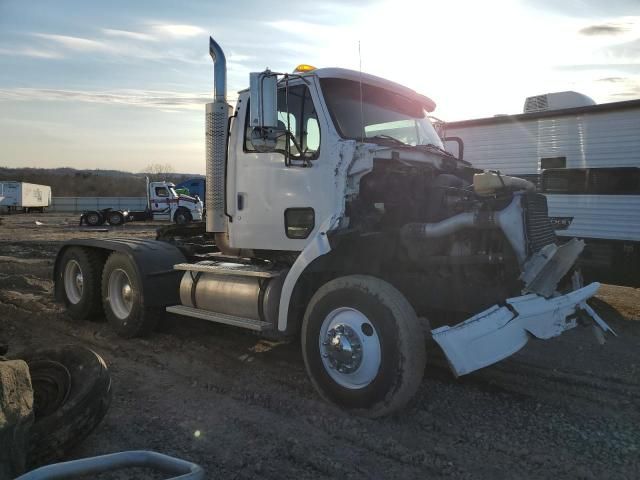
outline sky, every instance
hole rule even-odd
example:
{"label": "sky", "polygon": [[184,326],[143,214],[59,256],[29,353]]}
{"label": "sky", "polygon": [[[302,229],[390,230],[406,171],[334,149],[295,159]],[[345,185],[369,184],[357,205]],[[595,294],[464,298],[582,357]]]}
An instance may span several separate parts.
{"label": "sky", "polygon": [[75,0],[0,0],[0,167],[60,167],[116,169],[138,172],[151,164],[170,164],[177,172],[205,173],[204,105],[213,95],[213,65],[208,53],[208,36],[213,35],[227,55],[230,101],[248,84],[248,72],[269,69],[290,73],[298,64],[359,69],[396,81],[436,100],[436,117],[449,121],[521,112],[525,96],[575,89],[601,103],[640,98],[640,0],[484,0],[276,1],[248,0],[218,1],[115,0],[99,2]]}

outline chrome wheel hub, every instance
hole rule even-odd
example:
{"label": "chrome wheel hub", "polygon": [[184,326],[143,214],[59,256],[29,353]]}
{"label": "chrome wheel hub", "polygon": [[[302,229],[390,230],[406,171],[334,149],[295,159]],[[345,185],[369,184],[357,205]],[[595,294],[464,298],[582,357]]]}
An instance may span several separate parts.
{"label": "chrome wheel hub", "polygon": [[121,320],[126,320],[129,316],[133,307],[133,290],[130,279],[125,271],[121,269],[117,269],[110,273],[108,284],[109,304],[114,315]]}
{"label": "chrome wheel hub", "polygon": [[64,276],[64,285],[66,296],[70,303],[74,304],[78,304],[82,298],[83,288],[83,275],[79,263],[75,260],[71,260],[65,265]]}
{"label": "chrome wheel hub", "polygon": [[363,313],[353,308],[347,307],[340,307],[329,313],[323,322],[320,330],[319,347],[322,362],[328,375],[337,383],[345,388],[354,389],[364,388],[374,380],[378,373],[381,363],[381,344],[375,327]]}
{"label": "chrome wheel hub", "polygon": [[362,359],[362,346],[357,335],[352,328],[347,325],[340,324],[328,331],[323,345],[327,349],[323,354],[329,361],[330,366],[336,369],[341,373],[352,373],[361,365]]}

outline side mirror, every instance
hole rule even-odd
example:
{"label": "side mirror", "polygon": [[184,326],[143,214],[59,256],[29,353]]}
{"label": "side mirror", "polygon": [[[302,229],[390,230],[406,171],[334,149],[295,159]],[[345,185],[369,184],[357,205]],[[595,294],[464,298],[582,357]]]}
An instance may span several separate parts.
{"label": "side mirror", "polygon": [[277,143],[277,139],[283,132],[279,131],[278,127],[277,110],[277,75],[268,70],[261,72],[254,72],[250,73],[250,112],[249,123],[252,128],[251,135],[251,142],[256,150],[260,152],[268,152],[275,151]]}

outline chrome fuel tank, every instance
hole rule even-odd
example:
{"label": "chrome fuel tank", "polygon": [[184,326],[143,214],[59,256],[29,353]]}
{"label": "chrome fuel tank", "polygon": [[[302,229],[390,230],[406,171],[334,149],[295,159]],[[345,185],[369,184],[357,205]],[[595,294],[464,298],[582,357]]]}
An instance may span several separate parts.
{"label": "chrome fuel tank", "polygon": [[209,311],[240,317],[276,323],[281,290],[286,273],[272,278],[266,278],[186,271],[181,281],[180,290],[180,296],[182,305]]}

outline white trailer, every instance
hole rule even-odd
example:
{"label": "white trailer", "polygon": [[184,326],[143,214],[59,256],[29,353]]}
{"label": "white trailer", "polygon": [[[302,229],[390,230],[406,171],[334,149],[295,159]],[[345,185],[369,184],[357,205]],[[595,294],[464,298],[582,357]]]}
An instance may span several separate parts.
{"label": "white trailer", "polygon": [[51,188],[48,186],[15,181],[4,181],[0,183],[0,211],[8,213],[13,213],[18,211],[22,211],[26,213],[33,211],[43,212],[51,203]]}
{"label": "white trailer", "polygon": [[[609,281],[634,285],[640,283],[640,202],[640,100],[634,100],[596,105],[591,99],[575,92],[559,92],[527,98],[523,114],[511,115],[452,122],[441,125],[441,136],[457,139],[457,143],[446,143],[451,152],[460,153],[475,166],[532,180],[548,198],[549,214],[558,236],[583,238],[587,244],[581,263],[586,272]],[[463,146],[460,152],[460,139]]]}

